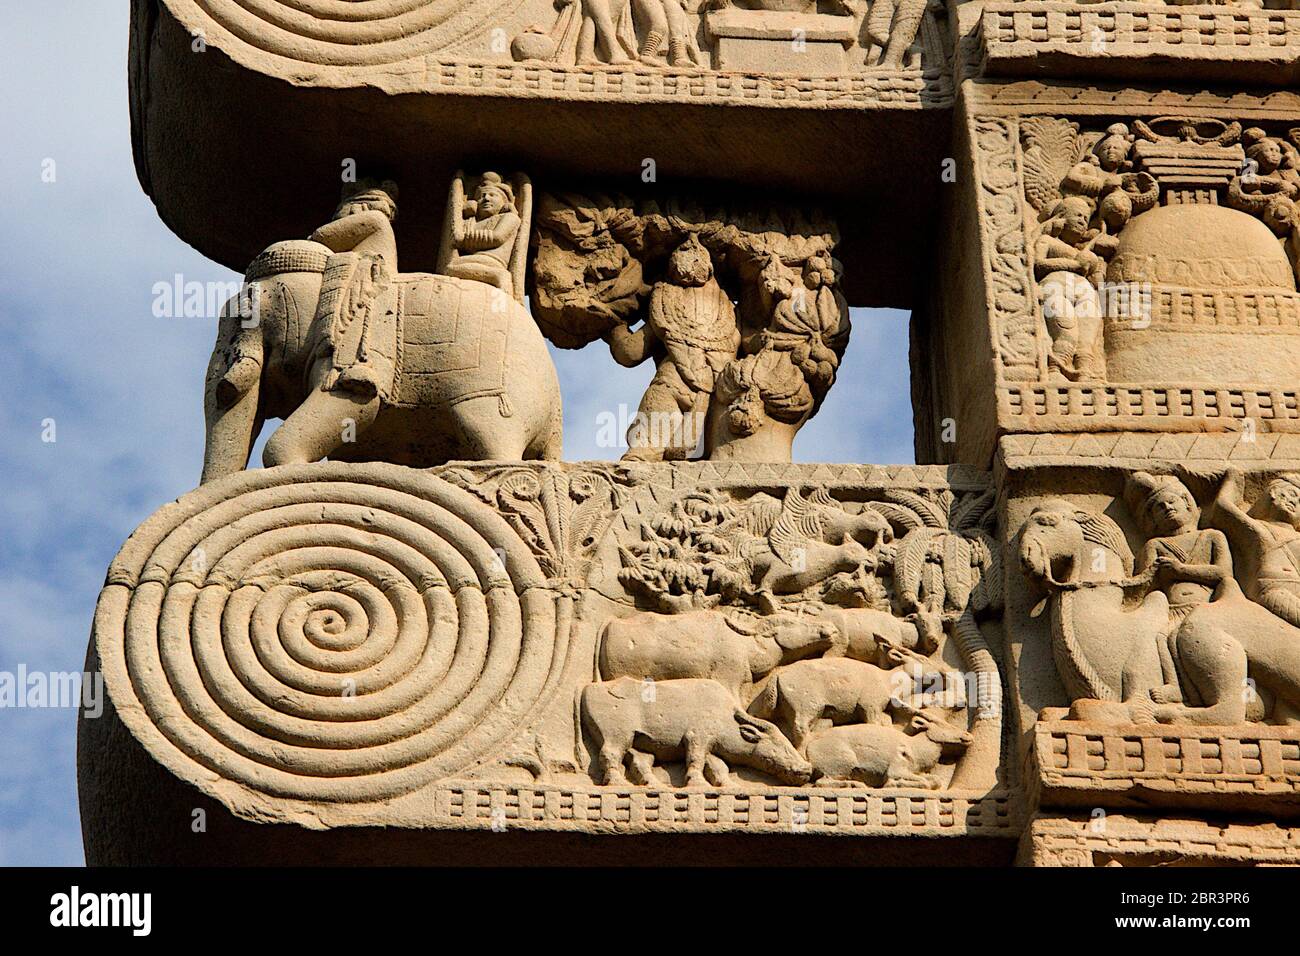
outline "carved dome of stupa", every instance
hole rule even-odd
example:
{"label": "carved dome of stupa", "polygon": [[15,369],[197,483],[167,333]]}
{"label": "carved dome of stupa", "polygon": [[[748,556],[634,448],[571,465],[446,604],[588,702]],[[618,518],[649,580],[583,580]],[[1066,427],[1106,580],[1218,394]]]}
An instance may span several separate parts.
{"label": "carved dome of stupa", "polygon": [[1134,218],[1121,233],[1116,253],[1106,274],[1110,283],[1139,283],[1153,286],[1225,290],[1240,289],[1296,292],[1295,272],[1279,240],[1261,221],[1245,213],[1217,205],[1201,204],[1181,204],[1158,207]]}
{"label": "carved dome of stupa", "polygon": [[1300,304],[1294,268],[1282,243],[1264,223],[1244,212],[1212,204],[1175,204],[1155,208],[1136,217],[1121,232],[1117,250],[1108,268],[1107,315],[1104,334],[1108,378],[1113,382],[1199,382],[1221,387],[1240,383],[1294,381],[1300,373],[1300,352],[1294,343],[1300,331]]}

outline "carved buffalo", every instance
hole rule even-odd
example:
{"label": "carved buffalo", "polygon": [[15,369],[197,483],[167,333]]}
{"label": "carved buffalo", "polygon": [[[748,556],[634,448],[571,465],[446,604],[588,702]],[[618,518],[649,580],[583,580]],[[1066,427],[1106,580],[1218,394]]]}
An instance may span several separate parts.
{"label": "carved buffalo", "polygon": [[731,765],[747,765],[792,785],[806,783],[812,768],[773,724],[749,715],[738,706],[730,691],[713,679],[685,679],[651,682],[625,677],[613,681],[587,685],[580,694],[579,722],[590,734],[599,759],[598,779],[607,785],[627,785],[624,761],[630,754],[637,784],[651,784],[654,761],[686,760],[686,786],[727,786]]}
{"label": "carved buffalo", "polygon": [[928,705],[955,707],[964,706],[965,694],[961,675],[946,668],[928,667],[913,659],[901,659],[898,666],[888,669],[849,658],[825,658],[795,662],[777,672],[750,706],[750,713],[776,722],[798,749],[802,750],[810,732],[823,722],[836,725],[856,722],[889,725],[891,713],[901,710],[911,712]]}
{"label": "carved buffalo", "polygon": [[605,628],[600,641],[599,672],[604,680],[627,677],[660,681],[685,678],[711,678],[733,692],[736,700],[744,702],[753,683],[782,663],[821,652],[840,653],[844,644],[835,625],[814,618],[782,613],[771,618],[744,617],[717,611],[697,611],[671,615],[643,612],[611,620]]}

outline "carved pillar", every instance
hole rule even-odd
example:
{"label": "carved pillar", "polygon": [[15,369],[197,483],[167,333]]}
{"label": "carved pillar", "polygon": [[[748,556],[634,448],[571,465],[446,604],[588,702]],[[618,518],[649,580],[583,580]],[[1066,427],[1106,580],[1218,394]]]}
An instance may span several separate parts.
{"label": "carved pillar", "polygon": [[[959,182],[945,206],[947,268],[913,332],[918,365],[917,450],[937,461],[992,462],[1003,505],[1009,678],[1017,698],[1017,743],[1031,815],[1018,859],[1028,865],[1141,865],[1294,862],[1289,756],[1299,740],[1291,707],[1300,694],[1300,621],[1291,610],[1293,516],[1300,298],[1296,291],[1295,200],[1300,197],[1299,100],[1284,89],[1297,61],[1293,11],[1144,4],[987,3],[961,9],[955,144]],[[1283,830],[1234,825],[1219,839],[1218,818],[1275,819]],[[1230,48],[1219,42],[1230,31],[1246,39]],[[957,421],[955,441],[942,432],[946,417]],[[1275,55],[1288,66],[1262,68]]]}

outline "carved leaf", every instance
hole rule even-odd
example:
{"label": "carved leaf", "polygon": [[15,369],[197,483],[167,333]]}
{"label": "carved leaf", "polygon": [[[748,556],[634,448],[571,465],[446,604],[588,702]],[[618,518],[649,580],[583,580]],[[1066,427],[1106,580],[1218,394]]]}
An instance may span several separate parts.
{"label": "carved leaf", "polygon": [[1060,185],[1072,165],[1076,162],[1080,145],[1077,125],[1067,120],[1048,117],[1028,117],[1021,122],[1021,135],[1024,163],[1025,194],[1034,209],[1040,213],[1061,197]]}
{"label": "carved leaf", "polygon": [[793,565],[799,560],[799,550],[806,548],[809,541],[821,541],[822,527],[817,506],[804,499],[797,488],[791,487],[785,495],[782,512],[768,536],[768,540],[773,552],[786,564]]}

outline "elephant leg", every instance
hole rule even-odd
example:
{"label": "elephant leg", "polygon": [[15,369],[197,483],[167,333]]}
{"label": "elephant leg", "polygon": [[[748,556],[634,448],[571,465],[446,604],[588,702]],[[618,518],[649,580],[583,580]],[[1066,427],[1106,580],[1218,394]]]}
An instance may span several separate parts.
{"label": "elephant leg", "polygon": [[527,422],[518,409],[509,417],[502,416],[499,397],[490,395],[470,399],[456,403],[451,410],[460,434],[460,446],[457,451],[457,457],[466,460],[489,461],[517,461],[525,459],[531,430],[526,436]]}
{"label": "elephant leg", "polygon": [[283,423],[269,439],[263,453],[263,464],[268,467],[319,461],[347,442],[357,440],[374,421],[379,411],[380,401],[377,395],[366,397],[341,390],[327,391],[313,389],[306,399]]}
{"label": "elephant leg", "polygon": [[525,457],[531,460],[558,461],[562,460],[563,452],[563,431],[562,412],[557,404],[552,416],[552,420],[549,430],[539,437],[537,442],[527,450]]}

